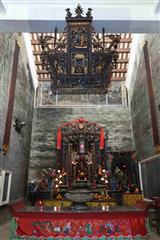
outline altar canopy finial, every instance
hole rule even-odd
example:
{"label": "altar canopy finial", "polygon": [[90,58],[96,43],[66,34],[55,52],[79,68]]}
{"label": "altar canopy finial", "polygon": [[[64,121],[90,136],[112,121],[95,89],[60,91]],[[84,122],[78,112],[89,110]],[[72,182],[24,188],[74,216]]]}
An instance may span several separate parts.
{"label": "altar canopy finial", "polygon": [[72,15],[71,11],[70,13],[70,8],[67,8],[66,10],[67,14],[66,17],[70,18]]}
{"label": "altar canopy finial", "polygon": [[75,14],[77,14],[76,17],[82,17],[83,13],[83,9],[79,3],[75,10]]}

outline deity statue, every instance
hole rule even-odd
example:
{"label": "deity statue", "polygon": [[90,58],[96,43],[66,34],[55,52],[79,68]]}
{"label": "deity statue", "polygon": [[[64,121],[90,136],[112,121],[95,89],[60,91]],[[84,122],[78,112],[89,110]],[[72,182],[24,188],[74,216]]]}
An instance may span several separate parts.
{"label": "deity statue", "polygon": [[88,169],[89,162],[88,164],[88,156],[83,154],[78,154],[75,160],[72,164],[73,164],[73,176],[74,178],[78,177],[79,180],[84,180],[88,179],[89,174],[88,171],[89,167]]}

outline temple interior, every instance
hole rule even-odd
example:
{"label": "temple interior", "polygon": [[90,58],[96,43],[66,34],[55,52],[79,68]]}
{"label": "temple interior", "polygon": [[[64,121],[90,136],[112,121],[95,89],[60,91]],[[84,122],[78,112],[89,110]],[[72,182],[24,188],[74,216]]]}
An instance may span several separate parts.
{"label": "temple interior", "polygon": [[[160,111],[160,51],[159,2],[143,4],[141,0],[138,6],[135,0],[129,5],[124,0],[119,3],[95,3],[95,7],[91,2],[73,3],[69,6],[62,2],[56,5],[55,1],[36,3],[28,0],[23,4],[18,1],[12,4],[8,1],[1,1],[0,10],[1,15],[0,52],[0,201],[0,239],[6,240],[25,239],[53,239],[107,240],[138,239],[160,239]],[[126,15],[126,7],[132,12],[131,16]],[[115,14],[120,7],[123,12]]]}

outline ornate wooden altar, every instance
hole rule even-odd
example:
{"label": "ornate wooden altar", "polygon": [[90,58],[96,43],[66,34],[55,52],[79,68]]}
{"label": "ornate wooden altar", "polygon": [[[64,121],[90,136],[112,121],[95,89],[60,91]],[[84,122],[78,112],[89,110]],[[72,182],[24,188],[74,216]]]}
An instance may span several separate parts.
{"label": "ornate wooden altar", "polygon": [[59,169],[65,169],[66,172],[70,179],[83,179],[85,180],[90,179],[94,179],[97,173],[98,166],[105,166],[104,155],[105,155],[104,150],[105,142],[104,131],[103,127],[96,123],[90,122],[82,118],[81,118],[71,122],[66,123],[59,127],[57,137],[57,148],[58,152],[57,157],[58,162],[57,164]]}

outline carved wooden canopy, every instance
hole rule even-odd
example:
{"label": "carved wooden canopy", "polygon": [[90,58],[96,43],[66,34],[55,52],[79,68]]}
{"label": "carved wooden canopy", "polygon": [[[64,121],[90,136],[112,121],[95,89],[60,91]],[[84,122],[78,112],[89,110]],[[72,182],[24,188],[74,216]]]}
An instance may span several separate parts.
{"label": "carved wooden canopy", "polygon": [[59,127],[57,135],[58,165],[61,168],[65,168],[68,175],[72,176],[73,165],[79,161],[87,162],[85,163],[91,168],[92,176],[97,171],[98,165],[103,165],[104,157],[102,158],[104,152],[105,144],[105,140],[104,131],[103,127],[94,122],[90,122],[82,118],[80,118],[68,123],[66,123]]}
{"label": "carved wooden canopy", "polygon": [[[75,10],[75,14],[74,18],[69,8],[65,9],[67,13],[66,18],[67,25],[63,33],[57,36],[57,29],[56,27],[54,37],[42,34],[38,37],[42,48],[41,59],[43,66],[50,75],[52,80],[52,87],[53,93],[67,94],[106,93],[110,80],[112,68],[115,68],[118,59],[117,46],[121,38],[119,34],[106,34],[104,27],[102,30],[102,39],[95,31],[92,25],[92,17],[91,13],[92,9],[89,7],[85,17],[83,14],[83,10],[79,4]],[[105,42],[107,38],[111,40],[107,47]],[[49,44],[51,40],[53,40],[53,45]]]}

